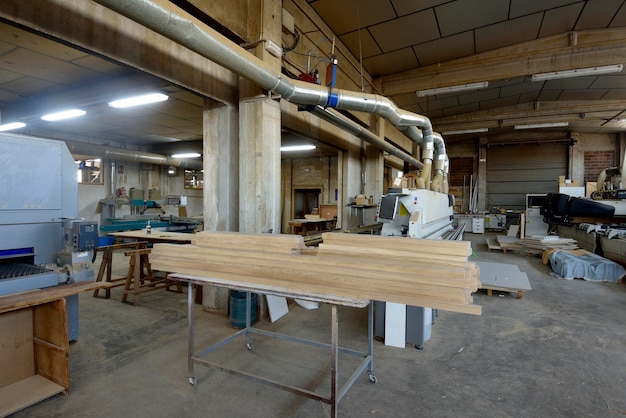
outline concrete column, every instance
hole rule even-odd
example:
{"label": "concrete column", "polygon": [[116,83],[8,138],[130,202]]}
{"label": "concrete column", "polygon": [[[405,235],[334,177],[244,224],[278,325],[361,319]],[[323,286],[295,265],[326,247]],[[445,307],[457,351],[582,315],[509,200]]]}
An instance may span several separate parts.
{"label": "concrete column", "polygon": [[239,231],[254,233],[281,233],[280,192],[280,145],[281,141],[280,108],[276,101],[264,97],[259,99],[252,99],[240,102],[240,200]]}
{"label": "concrete column", "polygon": [[[204,131],[203,152],[204,185],[203,194],[204,222],[205,230],[218,231],[236,231],[238,227],[239,205],[239,151],[238,128],[238,111],[236,106],[221,104],[206,98],[203,113],[203,127]],[[227,312],[229,289],[211,286],[203,286],[203,309],[210,311]]]}
{"label": "concrete column", "polygon": [[[249,81],[242,79],[239,86],[240,98],[239,106],[240,182],[239,231],[253,233],[281,233],[280,187],[281,181],[280,174],[281,112],[279,102],[270,97],[268,93]],[[270,40],[281,46],[282,24],[282,2],[278,0],[264,0],[259,2],[259,12],[255,13],[253,6],[249,12],[249,39],[261,38],[261,42],[250,51],[274,68],[276,72],[280,73],[281,59],[272,55],[265,49],[266,42]]]}

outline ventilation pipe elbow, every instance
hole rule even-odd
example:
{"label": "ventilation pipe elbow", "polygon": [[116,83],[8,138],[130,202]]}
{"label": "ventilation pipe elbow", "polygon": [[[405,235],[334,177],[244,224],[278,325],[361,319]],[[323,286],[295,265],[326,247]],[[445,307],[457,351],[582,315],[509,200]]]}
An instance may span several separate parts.
{"label": "ventilation pipe elbow", "polygon": [[432,182],[431,190],[438,192],[442,191],[444,172],[445,162],[447,158],[444,141],[440,134],[435,132],[433,134],[435,153],[434,173],[435,175]]}

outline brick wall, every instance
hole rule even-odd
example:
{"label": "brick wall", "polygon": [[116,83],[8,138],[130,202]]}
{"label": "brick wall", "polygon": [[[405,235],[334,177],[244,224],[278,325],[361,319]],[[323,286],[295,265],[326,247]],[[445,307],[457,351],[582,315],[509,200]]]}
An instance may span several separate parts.
{"label": "brick wall", "polygon": [[[449,170],[450,174],[449,185],[452,187],[460,187],[464,185],[468,186],[469,184],[470,177],[473,173],[474,157],[461,157],[457,158],[450,158],[450,168]],[[465,182],[463,181],[465,176]]]}
{"label": "brick wall", "polygon": [[606,168],[615,166],[615,151],[584,151],[584,182],[593,182],[597,181],[598,176],[602,170],[606,169]]}

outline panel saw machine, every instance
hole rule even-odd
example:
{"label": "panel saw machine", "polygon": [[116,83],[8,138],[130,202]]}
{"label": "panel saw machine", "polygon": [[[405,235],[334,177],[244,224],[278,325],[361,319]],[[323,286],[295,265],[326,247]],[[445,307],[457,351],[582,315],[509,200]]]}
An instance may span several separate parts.
{"label": "panel saw machine", "polygon": [[[98,232],[97,223],[78,218],[78,195],[77,172],[75,162],[64,142],[3,133],[0,137],[0,296],[30,290],[51,287],[61,284],[95,280],[92,258],[93,251],[98,245]],[[70,341],[78,339],[78,294],[66,298],[69,337]]]}

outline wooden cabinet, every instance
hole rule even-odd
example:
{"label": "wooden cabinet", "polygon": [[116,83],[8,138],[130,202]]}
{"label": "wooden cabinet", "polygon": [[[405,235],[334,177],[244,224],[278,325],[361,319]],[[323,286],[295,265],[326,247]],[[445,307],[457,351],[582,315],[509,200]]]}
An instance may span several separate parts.
{"label": "wooden cabinet", "polygon": [[68,394],[69,388],[69,342],[65,296],[102,287],[102,283],[86,282],[77,284],[58,286],[46,289],[29,291],[0,297],[0,371],[0,417],[6,416],[54,395],[61,393]]}

